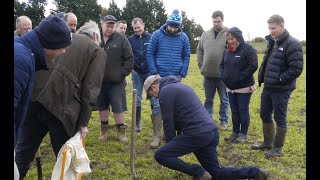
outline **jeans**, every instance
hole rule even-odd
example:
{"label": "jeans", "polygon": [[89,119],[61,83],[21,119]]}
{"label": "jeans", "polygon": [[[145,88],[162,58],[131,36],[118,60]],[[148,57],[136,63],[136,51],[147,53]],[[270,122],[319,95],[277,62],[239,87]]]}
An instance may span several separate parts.
{"label": "jeans", "polygon": [[[198,177],[202,176],[205,171],[209,172],[214,179],[231,179],[239,179],[252,178],[256,179],[258,176],[259,168],[251,166],[247,167],[240,168],[228,167],[220,167],[219,165],[216,148],[219,142],[219,135],[218,128],[209,132],[196,135],[179,135],[174,138],[169,142],[160,148],[156,151],[154,156],[157,162],[162,165],[171,169],[179,171],[194,177]],[[177,158],[190,153],[194,153],[201,165],[197,164],[190,164],[185,162]]]}
{"label": "jeans", "polygon": [[37,102],[32,102],[29,106],[28,115],[27,113],[27,118],[21,129],[21,135],[16,146],[16,163],[18,167],[20,175],[20,179],[23,179],[26,175],[30,167],[30,164],[33,160],[35,156],[36,152],[42,141],[45,136],[49,131],[51,142],[56,158],[60,149],[65,143],[65,142],[71,138],[67,133],[63,125],[59,119],[58,119],[52,114],[43,106]]}
{"label": "jeans", "polygon": [[251,95],[253,93],[233,93],[229,92],[228,94],[229,96],[229,100],[232,114],[233,132],[238,134],[239,132],[243,134],[247,135],[249,125],[250,121],[249,106]]}
{"label": "jeans", "polygon": [[[132,77],[133,89],[136,89],[137,91],[137,107],[141,107],[142,98],[143,88],[144,81],[150,76],[150,73],[142,74],[139,73],[133,70],[132,73]],[[152,114],[158,115],[157,114],[161,113],[160,108],[159,100],[157,98],[153,97],[151,98],[150,99],[150,104],[153,108],[152,110]]]}
{"label": "jeans", "polygon": [[278,127],[282,128],[286,128],[287,126],[287,109],[290,96],[293,91],[294,90],[284,91],[272,91],[264,89],[263,88],[263,92],[261,94],[260,115],[261,118],[264,123],[272,123],[272,111],[274,114],[274,119]]}
{"label": "jeans", "polygon": [[229,109],[229,99],[228,94],[226,91],[226,87],[222,80],[218,79],[220,78],[210,79],[204,77],[203,84],[205,92],[205,99],[204,106],[208,112],[211,117],[213,118],[213,111],[214,99],[216,91],[217,90],[219,95],[220,101],[220,106],[219,115],[220,115],[219,119],[221,122],[225,122],[228,123]]}

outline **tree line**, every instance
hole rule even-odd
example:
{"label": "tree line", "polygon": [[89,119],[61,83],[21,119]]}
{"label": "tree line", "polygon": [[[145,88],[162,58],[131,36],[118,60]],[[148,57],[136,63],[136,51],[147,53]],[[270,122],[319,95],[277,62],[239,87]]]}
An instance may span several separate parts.
{"label": "tree line", "polygon": [[[55,10],[50,10],[50,14],[56,14],[59,12],[72,12],[78,17],[78,27],[80,27],[86,22],[91,19],[99,23],[104,16],[110,14],[114,16],[119,20],[124,20],[128,23],[127,34],[130,35],[134,33],[131,27],[131,20],[136,17],[140,17],[144,21],[146,29],[151,34],[163,25],[170,14],[166,14],[166,10],[162,1],[156,0],[127,0],[125,5],[121,10],[114,0],[109,3],[109,8],[102,7],[97,2],[97,0],[54,0],[53,2],[56,6]],[[37,26],[44,17],[45,19],[45,9],[47,5],[47,0],[29,0],[26,2],[19,2],[19,0],[14,0],[14,20],[21,15],[27,15],[32,21],[33,27]],[[201,35],[204,31],[201,25],[196,23],[193,18],[190,19],[185,11],[180,11],[180,15],[182,18],[182,30],[185,32],[189,39],[191,48],[191,53],[196,53],[196,49]]]}

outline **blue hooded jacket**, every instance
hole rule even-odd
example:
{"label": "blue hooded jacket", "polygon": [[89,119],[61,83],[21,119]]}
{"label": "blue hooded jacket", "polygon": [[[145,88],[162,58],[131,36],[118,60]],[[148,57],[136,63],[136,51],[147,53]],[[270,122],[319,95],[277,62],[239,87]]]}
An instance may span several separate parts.
{"label": "blue hooded jacket", "polygon": [[172,35],[167,33],[166,28],[167,24],[165,24],[159,28],[161,29],[156,30],[151,37],[147,51],[147,62],[149,71],[152,75],[156,74],[160,74],[161,77],[172,75],[180,75],[184,78],[187,74],[190,60],[190,47],[189,40],[186,34],[179,28],[179,33]]}
{"label": "blue hooded jacket", "polygon": [[47,70],[46,60],[43,48],[35,31],[33,30],[20,37],[14,39],[14,145],[16,145],[17,139],[19,136],[19,130],[25,119],[28,108],[28,104],[30,103],[34,83],[35,75],[35,71],[43,69]]}
{"label": "blue hooded jacket", "polygon": [[208,113],[202,104],[200,100],[191,87],[181,82],[176,78],[171,76],[160,78],[159,102],[160,103],[163,122],[163,126],[165,137],[167,142],[171,141],[174,137],[180,134],[191,135],[197,135],[211,131],[217,128],[217,127],[213,120]]}

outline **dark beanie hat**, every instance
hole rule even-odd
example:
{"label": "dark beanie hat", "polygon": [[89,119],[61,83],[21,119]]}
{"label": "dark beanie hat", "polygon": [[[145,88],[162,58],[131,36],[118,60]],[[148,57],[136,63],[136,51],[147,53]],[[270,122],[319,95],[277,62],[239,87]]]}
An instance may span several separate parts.
{"label": "dark beanie hat", "polygon": [[51,15],[49,15],[49,16],[42,20],[38,26],[33,30],[35,30],[37,34],[41,44],[44,48],[53,50],[58,49],[65,48],[71,44],[72,35],[71,32],[70,28],[68,26],[65,21],[57,16]]}
{"label": "dark beanie hat", "polygon": [[175,9],[168,19],[166,20],[166,24],[174,27],[180,27],[181,25],[181,16],[179,14],[179,10]]}

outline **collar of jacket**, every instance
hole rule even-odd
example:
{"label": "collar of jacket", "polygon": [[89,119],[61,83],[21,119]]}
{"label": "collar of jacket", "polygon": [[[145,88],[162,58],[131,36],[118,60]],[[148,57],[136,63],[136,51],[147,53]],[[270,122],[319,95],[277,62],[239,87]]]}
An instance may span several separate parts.
{"label": "collar of jacket", "polygon": [[277,40],[272,39],[272,38],[270,34],[266,36],[265,37],[266,40],[270,43],[270,42],[275,41],[277,44],[281,44],[286,38],[287,40],[288,35],[289,37],[289,33],[285,28],[285,31],[281,34]]}
{"label": "collar of jacket", "polygon": [[146,33],[146,31],[144,31],[141,35],[137,35],[135,32],[135,37],[138,38],[140,38],[141,36],[141,38],[144,37],[145,37]]}
{"label": "collar of jacket", "polygon": [[21,36],[21,38],[23,42],[27,47],[31,49],[32,53],[34,54],[35,60],[35,69],[38,70],[48,70],[47,64],[45,56],[44,49],[39,40],[37,33],[33,30]]}

